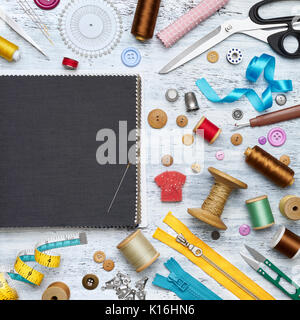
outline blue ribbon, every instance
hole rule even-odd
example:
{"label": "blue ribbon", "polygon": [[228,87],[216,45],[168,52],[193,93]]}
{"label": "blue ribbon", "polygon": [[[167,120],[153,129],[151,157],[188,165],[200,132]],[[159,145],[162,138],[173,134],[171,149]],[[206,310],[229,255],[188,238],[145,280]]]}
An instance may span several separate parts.
{"label": "blue ribbon", "polygon": [[261,112],[271,107],[273,103],[272,92],[287,92],[293,90],[292,80],[274,80],[275,66],[275,58],[267,54],[263,54],[259,57],[254,57],[251,61],[246,71],[246,77],[250,82],[255,83],[264,71],[264,77],[266,81],[269,85],[263,93],[261,99],[258,95],[253,89],[247,89],[239,88],[232,90],[230,94],[224,98],[222,100],[211,87],[207,81],[203,78],[196,81],[197,86],[206,97],[206,98],[212,102],[219,103],[231,103],[239,100],[242,96],[246,96],[251,103],[258,112]]}

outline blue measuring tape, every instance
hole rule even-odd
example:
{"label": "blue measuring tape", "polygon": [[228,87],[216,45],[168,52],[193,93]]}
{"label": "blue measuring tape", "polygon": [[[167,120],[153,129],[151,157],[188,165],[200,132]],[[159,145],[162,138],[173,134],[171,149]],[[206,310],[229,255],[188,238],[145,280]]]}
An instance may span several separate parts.
{"label": "blue measuring tape", "polygon": [[250,82],[255,83],[264,71],[264,78],[269,85],[263,93],[261,99],[259,96],[253,89],[236,88],[228,95],[225,98],[221,99],[204,78],[197,80],[196,85],[209,101],[217,103],[231,103],[239,100],[241,97],[246,96],[250,102],[258,112],[261,112],[272,107],[273,103],[272,93],[279,92],[288,92],[293,90],[292,80],[274,80],[275,66],[275,58],[267,54],[263,54],[259,57],[254,57],[251,61],[246,71],[246,77]]}

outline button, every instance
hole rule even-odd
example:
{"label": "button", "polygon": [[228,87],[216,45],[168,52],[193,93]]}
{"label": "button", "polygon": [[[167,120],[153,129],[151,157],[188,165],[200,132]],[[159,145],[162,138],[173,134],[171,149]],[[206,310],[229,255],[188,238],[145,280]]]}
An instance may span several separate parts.
{"label": "button", "polygon": [[232,135],[231,139],[231,143],[236,146],[238,146],[242,144],[243,140],[243,138],[241,134],[236,134]]}
{"label": "button", "polygon": [[268,134],[268,140],[271,145],[275,147],[279,147],[283,145],[286,141],[286,134],[284,130],[280,128],[274,128],[270,130]]}
{"label": "button", "polygon": [[208,52],[207,56],[207,60],[211,63],[216,63],[219,59],[219,54],[215,51],[211,51],[209,52]]}
{"label": "button", "polygon": [[213,231],[211,234],[212,239],[214,240],[218,240],[220,237],[220,233],[217,231]]}
{"label": "button", "polygon": [[94,253],[93,258],[96,263],[101,263],[105,260],[106,256],[104,252],[102,251],[98,251]]}
{"label": "button", "polygon": [[50,10],[53,9],[59,4],[60,0],[34,0],[35,4],[42,9],[46,10]]}
{"label": "button", "polygon": [[191,168],[194,173],[200,173],[201,171],[201,166],[197,163],[193,163],[195,164],[192,164]]}
{"label": "button", "polygon": [[218,151],[215,156],[216,156],[216,159],[220,161],[224,159],[225,157],[225,153],[222,151]]}
{"label": "button", "polygon": [[277,95],[275,99],[276,103],[280,106],[282,106],[286,104],[287,100],[286,96],[284,94],[281,94]]}
{"label": "button", "polygon": [[182,137],[182,141],[184,145],[189,146],[193,144],[194,142],[194,136],[190,134],[187,134]]}
{"label": "button", "polygon": [[167,115],[163,110],[159,109],[155,109],[150,112],[148,116],[148,122],[151,127],[157,129],[159,129],[163,128],[166,124],[168,119]]}
{"label": "button", "polygon": [[172,102],[176,102],[178,99],[179,95],[177,90],[175,89],[168,89],[165,95],[165,96],[167,100],[167,101]]}
{"label": "button", "polygon": [[251,230],[250,226],[245,224],[243,225],[241,225],[239,229],[239,232],[242,236],[246,236],[250,234]]}
{"label": "button", "polygon": [[133,67],[137,66],[140,62],[141,60],[141,56],[140,52],[136,48],[130,47],[131,48],[127,48],[122,52],[121,57],[123,64],[127,66],[128,67]]}
{"label": "button", "polygon": [[232,116],[234,120],[241,120],[243,117],[243,111],[239,109],[235,109],[234,111],[233,109]]}
{"label": "button", "polygon": [[170,155],[166,155],[162,157],[161,161],[164,166],[168,167],[172,165],[173,163],[173,157]]}
{"label": "button", "polygon": [[228,62],[230,62],[232,64],[236,65],[242,62],[243,58],[243,55],[241,50],[239,49],[233,48],[229,50],[226,57],[227,57]]}
{"label": "button", "polygon": [[88,274],[84,276],[82,280],[82,284],[85,289],[91,290],[95,289],[98,285],[99,284],[99,280],[97,276],[92,274]]}
{"label": "button", "polygon": [[280,157],[280,161],[286,165],[289,166],[289,165],[291,161],[289,156],[285,155],[284,155]]}
{"label": "button", "polygon": [[267,141],[266,137],[262,136],[258,139],[259,144],[264,145],[268,142]]}
{"label": "button", "polygon": [[115,266],[114,261],[110,260],[105,260],[103,264],[103,267],[105,271],[109,271],[113,270]]}
{"label": "button", "polygon": [[188,123],[188,118],[186,116],[182,115],[181,115],[177,117],[176,122],[179,127],[186,127]]}

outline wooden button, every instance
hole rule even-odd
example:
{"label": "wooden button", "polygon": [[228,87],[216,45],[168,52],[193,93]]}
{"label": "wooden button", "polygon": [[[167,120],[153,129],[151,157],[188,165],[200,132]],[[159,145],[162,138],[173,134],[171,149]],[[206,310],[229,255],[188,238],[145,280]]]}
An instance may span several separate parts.
{"label": "wooden button", "polygon": [[168,119],[167,115],[163,110],[159,109],[155,109],[151,111],[148,116],[148,122],[151,127],[155,129],[159,129],[163,128],[166,124]]}
{"label": "wooden button", "polygon": [[91,290],[95,289],[98,285],[99,284],[99,280],[97,276],[92,274],[88,274],[84,276],[82,280],[82,284],[85,289]]}
{"label": "wooden button", "polygon": [[162,157],[161,161],[164,166],[168,167],[172,165],[173,163],[173,157],[170,155],[166,155]]}
{"label": "wooden button", "polygon": [[219,59],[219,54],[215,51],[211,51],[209,52],[208,52],[207,56],[207,60],[211,63],[216,63]]}
{"label": "wooden button", "polygon": [[103,267],[105,271],[109,271],[113,270],[115,265],[114,262],[115,261],[109,260],[105,260],[103,264]]}
{"label": "wooden button", "polygon": [[182,137],[182,141],[184,145],[189,146],[193,144],[194,142],[194,136],[191,134],[186,134]]}
{"label": "wooden button", "polygon": [[176,122],[179,127],[186,127],[188,123],[188,118],[186,116],[182,115],[181,115],[177,117]]}
{"label": "wooden button", "polygon": [[231,143],[236,146],[238,146],[242,144],[243,140],[243,139],[242,135],[238,134],[233,134],[235,135],[232,135],[231,139]]}
{"label": "wooden button", "polygon": [[280,161],[286,165],[288,166],[289,165],[291,161],[290,162],[290,157],[286,155],[284,155],[280,157]]}
{"label": "wooden button", "polygon": [[193,163],[195,164],[192,164],[191,168],[194,173],[200,173],[201,171],[201,166],[197,163]]}
{"label": "wooden button", "polygon": [[93,258],[96,263],[101,263],[105,260],[106,256],[104,252],[102,251],[97,251],[96,253],[95,251]]}

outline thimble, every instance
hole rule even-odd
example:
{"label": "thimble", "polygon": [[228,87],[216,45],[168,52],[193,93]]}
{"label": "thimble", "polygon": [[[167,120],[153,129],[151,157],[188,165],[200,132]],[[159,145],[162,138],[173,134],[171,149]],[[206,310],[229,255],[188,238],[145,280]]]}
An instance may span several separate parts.
{"label": "thimble", "polygon": [[185,101],[187,113],[188,112],[196,111],[200,109],[198,103],[196,96],[195,96],[194,92],[189,92],[185,94]]}

